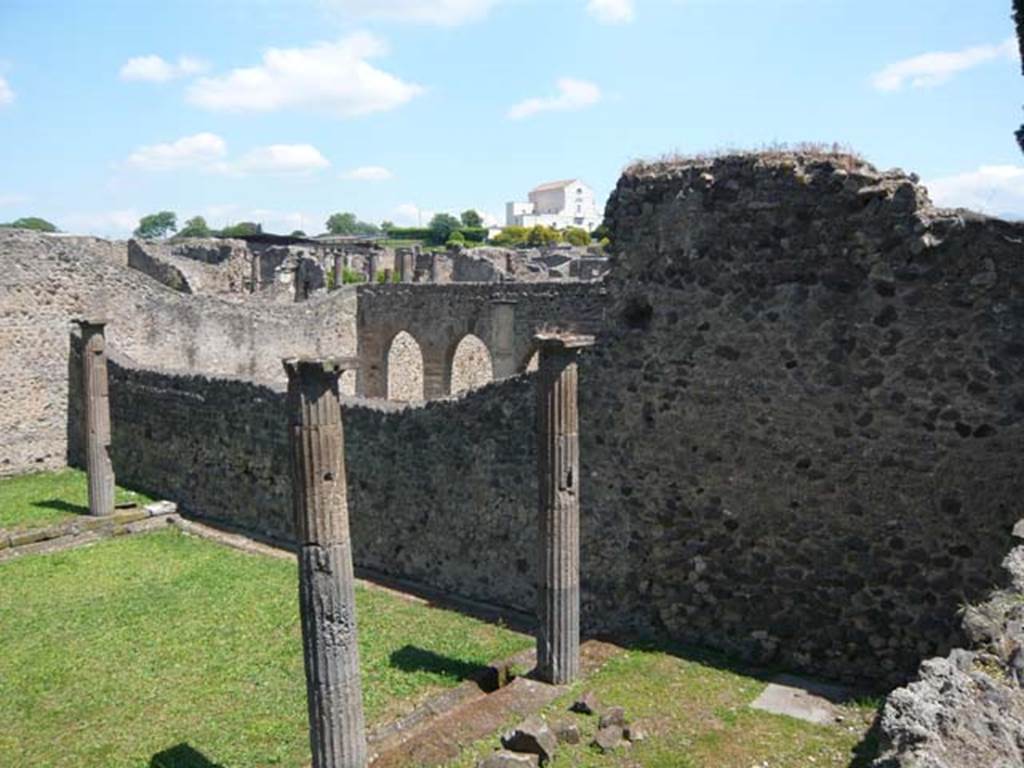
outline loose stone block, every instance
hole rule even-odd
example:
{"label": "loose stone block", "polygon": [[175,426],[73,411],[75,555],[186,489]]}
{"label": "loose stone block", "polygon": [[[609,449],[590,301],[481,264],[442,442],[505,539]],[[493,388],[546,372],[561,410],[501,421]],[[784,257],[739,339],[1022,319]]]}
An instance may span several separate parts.
{"label": "loose stone block", "polygon": [[540,678],[552,684],[567,684],[578,676],[580,667],[579,648],[579,462],[577,351],[593,343],[593,337],[564,334],[546,334],[535,337],[539,352],[539,368],[537,380],[537,420],[539,508],[539,543],[537,669]]}
{"label": "loose stone block", "polygon": [[353,568],[349,535],[342,421],[338,396],[338,377],[344,368],[353,369],[355,361],[307,360],[286,360],[284,364],[288,377],[288,403],[295,527],[299,545],[299,591],[313,768],[363,768],[368,762],[359,668]]}

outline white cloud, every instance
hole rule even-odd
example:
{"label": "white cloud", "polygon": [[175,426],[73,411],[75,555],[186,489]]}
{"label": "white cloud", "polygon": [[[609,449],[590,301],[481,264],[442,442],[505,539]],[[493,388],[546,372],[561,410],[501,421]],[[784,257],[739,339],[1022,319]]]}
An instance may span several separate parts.
{"label": "white cloud", "polygon": [[60,218],[60,224],[65,231],[72,234],[90,234],[102,236],[125,236],[131,233],[138,225],[141,215],[136,209],[121,209],[96,212],[80,212],[68,214]]}
{"label": "white cloud", "polygon": [[396,223],[411,226],[427,226],[433,217],[434,212],[422,209],[411,203],[407,203],[397,206],[394,210],[394,218]]}
{"label": "white cloud", "polygon": [[15,97],[14,92],[6,80],[6,79],[0,76],[0,106],[4,106],[13,102]]}
{"label": "white cloud", "polygon": [[307,173],[328,167],[331,163],[311,144],[275,144],[254,149],[245,155],[231,168],[241,173]]}
{"label": "white cloud", "polygon": [[387,54],[387,47],[383,41],[367,33],[356,33],[333,43],[320,43],[304,48],[266,50],[259,66],[234,69],[222,76],[200,78],[189,87],[186,97],[190,103],[209,110],[266,112],[287,108],[302,107],[326,111],[342,117],[352,117],[396,108],[423,92],[422,87],[404,81],[371,65],[367,60]]}
{"label": "white cloud", "polygon": [[140,147],[130,154],[126,162],[126,166],[145,171],[165,171],[190,169],[234,175],[259,174],[298,174],[307,173],[329,167],[330,163],[317,148],[309,144],[275,144],[254,148],[236,161],[229,161],[226,141],[215,134],[204,132],[170,142]]}
{"label": "white cloud", "polygon": [[204,168],[208,170],[220,170],[222,166],[220,162],[227,152],[227,146],[223,139],[212,133],[205,132],[179,139],[173,142],[144,146],[140,147],[130,154],[126,165],[143,170],[154,171],[162,171],[186,168]]}
{"label": "white cloud", "polygon": [[129,59],[121,68],[119,72],[120,79],[127,81],[166,82],[174,79],[198,74],[206,69],[206,63],[194,57],[186,56],[179,57],[176,63],[171,63],[156,55],[147,55]]}
{"label": "white cloud", "polygon": [[619,24],[633,21],[635,13],[634,0],[588,0],[587,7],[587,12],[603,24]]}
{"label": "white cloud", "polygon": [[392,179],[395,175],[388,169],[381,166],[363,166],[349,170],[342,174],[341,178],[346,180],[365,181],[383,181]]}
{"label": "white cloud", "polygon": [[977,170],[935,179],[926,184],[932,199],[937,205],[944,207],[963,207],[989,214],[1017,218],[1024,217],[1024,166],[1016,165],[981,166]]}
{"label": "white cloud", "polygon": [[597,103],[601,98],[601,92],[598,86],[590,82],[569,78],[561,78],[557,81],[558,95],[553,97],[527,99],[514,105],[507,113],[510,119],[522,119],[545,111],[561,111],[578,110]]}
{"label": "white cloud", "polygon": [[992,60],[1003,58],[1010,60],[1019,60],[1019,50],[1015,38],[1009,38],[999,44],[974,46],[957,51],[937,52],[930,52],[896,62],[883,68],[872,76],[871,81],[876,90],[888,92],[901,90],[907,82],[912,87],[932,87],[946,82],[956,74]]}
{"label": "white cloud", "polygon": [[326,217],[312,215],[306,212],[294,211],[282,211],[274,209],[245,207],[235,204],[222,204],[207,207],[201,212],[212,228],[220,228],[243,221],[253,221],[261,224],[264,231],[287,234],[299,229],[308,233],[319,231],[319,225]]}
{"label": "white cloud", "polygon": [[501,0],[334,0],[328,4],[347,14],[362,18],[380,19],[441,26],[455,26],[484,18]]}
{"label": "white cloud", "polygon": [[484,226],[487,227],[503,227],[505,224],[505,216],[498,216],[486,211],[478,210]]}

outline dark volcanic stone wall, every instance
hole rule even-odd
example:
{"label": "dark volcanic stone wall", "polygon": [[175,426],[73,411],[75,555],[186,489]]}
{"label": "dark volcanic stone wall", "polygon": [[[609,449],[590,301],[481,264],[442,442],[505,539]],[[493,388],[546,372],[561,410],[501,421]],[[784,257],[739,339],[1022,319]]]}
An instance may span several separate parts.
{"label": "dark volcanic stone wall", "polygon": [[[930,208],[923,190],[902,173],[883,175],[847,156],[762,155],[633,168],[620,181],[606,211],[617,253],[608,289],[608,331],[580,359],[583,628],[658,632],[824,675],[885,683],[903,681],[923,657],[944,653],[961,639],[955,609],[1005,580],[999,566],[1024,496],[1024,226]],[[532,381],[525,375],[452,400],[409,409],[351,403],[344,409],[356,564],[473,597],[532,611],[536,497]],[[290,537],[284,402],[280,392],[248,383],[115,369],[112,384],[115,468],[121,480],[171,497],[191,512],[272,537]]]}
{"label": "dark volcanic stone wall", "polygon": [[[471,393],[458,401],[437,401],[412,410],[374,401],[343,400],[350,517],[356,565],[420,582],[451,592],[529,610],[532,604],[535,480],[532,433],[533,389],[528,377],[518,377]],[[121,362],[110,363],[110,396],[113,431],[113,462],[119,483],[171,497],[187,512],[209,521],[287,544],[293,537],[284,391],[249,382],[139,370]],[[80,402],[73,398],[72,424],[80,420]],[[72,440],[73,451],[80,455],[81,440],[77,431]]]}
{"label": "dark volcanic stone wall", "polygon": [[930,207],[923,189],[899,172],[883,175],[850,157],[764,155],[637,167],[624,173],[606,209],[618,256],[609,285],[611,330],[588,361],[581,430],[588,476],[586,510],[601,517],[600,563],[629,565],[588,573],[592,611],[607,617],[622,609],[629,618],[671,634],[830,674],[892,680],[912,672],[918,659],[948,650],[958,636],[955,606],[1003,579],[999,568],[1010,526],[1021,516],[1024,491],[1024,227]]}

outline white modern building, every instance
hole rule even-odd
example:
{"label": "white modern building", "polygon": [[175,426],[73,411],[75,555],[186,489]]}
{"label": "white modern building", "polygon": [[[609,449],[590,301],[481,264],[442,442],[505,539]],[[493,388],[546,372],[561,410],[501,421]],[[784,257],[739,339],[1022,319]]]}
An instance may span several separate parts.
{"label": "white modern building", "polygon": [[519,226],[530,227],[538,225],[560,228],[577,227],[592,231],[599,226],[602,220],[596,205],[593,190],[579,179],[573,179],[545,183],[536,187],[528,194],[529,202],[507,202],[506,207],[506,226]]}

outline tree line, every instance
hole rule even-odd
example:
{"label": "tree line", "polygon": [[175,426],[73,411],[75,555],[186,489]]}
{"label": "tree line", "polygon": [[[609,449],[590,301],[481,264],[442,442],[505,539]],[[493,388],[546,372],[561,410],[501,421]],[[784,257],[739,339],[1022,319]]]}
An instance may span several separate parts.
{"label": "tree line", "polygon": [[[380,237],[388,239],[424,241],[432,245],[471,245],[489,242],[495,245],[511,247],[538,247],[567,242],[575,246],[585,246],[591,243],[592,236],[586,229],[571,227],[561,230],[540,225],[531,227],[507,226],[490,239],[480,213],[470,208],[457,216],[447,213],[435,214],[426,227],[399,227],[387,220],[378,225],[361,220],[353,212],[340,212],[329,215],[324,224],[326,235]],[[241,237],[264,233],[261,222],[243,221],[219,229],[211,228],[202,216],[190,217],[179,230],[175,212],[165,210],[142,216],[132,236],[143,239],[226,237]],[[55,225],[41,217],[25,217],[6,224],[0,224],[0,228],[21,228],[44,232],[59,232]],[[603,243],[607,235],[602,225],[593,235]],[[289,234],[295,237],[308,237],[302,230],[295,230]]]}

